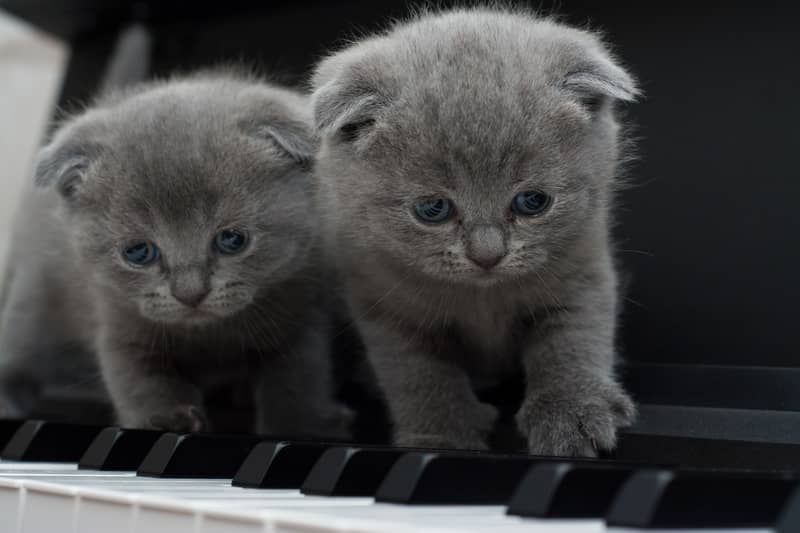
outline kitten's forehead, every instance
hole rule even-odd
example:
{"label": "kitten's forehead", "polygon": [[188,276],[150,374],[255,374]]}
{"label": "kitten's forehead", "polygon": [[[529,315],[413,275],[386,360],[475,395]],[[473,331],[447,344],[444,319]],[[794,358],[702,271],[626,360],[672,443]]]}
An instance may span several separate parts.
{"label": "kitten's forehead", "polygon": [[[518,81],[487,77],[482,79],[442,77],[437,74],[408,85],[401,97],[387,107],[378,124],[377,154],[393,151],[396,158],[403,161],[403,167],[415,169],[404,174],[406,178],[426,185],[434,174],[450,189],[463,189],[466,183],[479,194],[492,194],[500,183],[512,184],[531,176],[531,172],[556,166],[565,151],[571,150],[563,142],[582,126],[582,118],[573,108],[541,104],[530,97],[536,92],[529,87],[513,86]],[[558,178],[554,173],[540,172],[549,179]],[[538,97],[542,102],[549,97],[546,93],[540,93]]]}
{"label": "kitten's forehead", "polygon": [[169,103],[161,100],[158,107],[135,116],[133,108],[116,116],[116,127],[110,128],[101,154],[92,165],[86,198],[104,213],[106,220],[135,230],[160,227],[198,229],[261,217],[268,212],[276,212],[269,200],[291,186],[302,189],[307,180],[298,178],[292,182],[286,178],[291,166],[286,157],[278,157],[265,145],[245,136],[235,122],[210,110],[196,110],[189,106],[177,105],[168,113]]}
{"label": "kitten's forehead", "polygon": [[378,86],[391,95],[379,122],[398,150],[417,159],[420,166],[437,159],[454,177],[488,175],[515,180],[530,161],[542,166],[554,161],[561,155],[554,149],[569,149],[564,140],[571,140],[584,125],[585,116],[553,79],[565,73],[565,65],[576,60],[585,37],[581,32],[558,26],[547,21],[532,21],[502,13],[486,13],[484,18],[468,14],[453,13],[443,16],[426,18],[398,29],[364,54],[356,71],[363,75],[380,72]]}
{"label": "kitten's forehead", "polygon": [[89,123],[88,127],[94,130],[101,148],[99,157],[93,164],[94,175],[90,184],[111,193],[112,197],[128,198],[144,203],[158,201],[168,207],[182,206],[182,197],[191,197],[194,203],[207,208],[221,196],[238,195],[245,198],[265,187],[287,167],[287,160],[269,149],[269,143],[254,138],[243,129],[242,122],[271,102],[260,93],[258,100],[244,104],[246,87],[193,83],[167,84],[162,88],[143,92],[109,107],[101,120]]}

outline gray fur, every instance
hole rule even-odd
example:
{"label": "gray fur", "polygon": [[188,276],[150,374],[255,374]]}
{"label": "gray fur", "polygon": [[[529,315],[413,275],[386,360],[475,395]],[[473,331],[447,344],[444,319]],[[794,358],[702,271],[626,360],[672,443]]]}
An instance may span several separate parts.
{"label": "gray fur", "polygon": [[[210,74],[142,86],[110,95],[62,125],[40,155],[34,180],[47,191],[32,191],[26,199],[14,258],[15,271],[1,337],[5,360],[41,361],[41,352],[52,353],[50,344],[76,344],[97,350],[101,372],[122,425],[184,431],[207,429],[203,392],[220,383],[250,382],[259,411],[258,430],[275,434],[345,437],[346,413],[334,401],[328,346],[329,324],[325,267],[319,263],[318,215],[309,164],[316,146],[306,96],[244,77]],[[211,247],[214,236],[220,229],[243,228],[250,234],[250,245],[240,255],[222,256]],[[131,267],[119,254],[126,245],[139,240],[153,241],[161,248],[161,260],[148,267]],[[17,376],[7,364],[6,382]]]}
{"label": "gray fur", "polygon": [[[635,407],[614,377],[617,282],[609,234],[612,198],[623,142],[613,103],[633,100],[639,92],[631,76],[617,62],[597,35],[522,12],[482,8],[424,14],[377,36],[357,42],[321,61],[312,79],[314,118],[323,140],[316,165],[324,198],[328,248],[345,276],[349,301],[393,413],[396,444],[482,449],[498,415],[495,407],[478,401],[475,392],[524,368],[527,392],[515,418],[532,454],[587,455],[614,447],[617,429],[633,421]],[[422,224],[413,215],[413,204],[421,199],[447,197],[456,204],[457,217],[441,225]],[[541,188],[555,197],[551,210],[540,216],[528,218],[513,215],[509,208],[516,193]]]}

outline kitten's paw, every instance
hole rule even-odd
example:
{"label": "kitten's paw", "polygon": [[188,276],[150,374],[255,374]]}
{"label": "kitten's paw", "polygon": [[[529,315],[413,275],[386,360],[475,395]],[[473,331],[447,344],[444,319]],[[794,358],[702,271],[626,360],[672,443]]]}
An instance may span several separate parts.
{"label": "kitten's paw", "polygon": [[208,429],[208,422],[206,417],[200,408],[194,405],[188,404],[176,406],[172,411],[166,413],[153,415],[149,421],[151,427],[161,430],[178,433],[189,433],[202,431]]}
{"label": "kitten's paw", "polygon": [[600,450],[609,451],[615,447],[618,429],[632,424],[636,414],[635,406],[630,398],[619,385],[613,382],[606,382],[583,388],[579,393],[554,390],[543,391],[525,400],[517,416],[517,421],[522,432],[527,435],[529,452],[538,455],[575,456],[595,457]]}

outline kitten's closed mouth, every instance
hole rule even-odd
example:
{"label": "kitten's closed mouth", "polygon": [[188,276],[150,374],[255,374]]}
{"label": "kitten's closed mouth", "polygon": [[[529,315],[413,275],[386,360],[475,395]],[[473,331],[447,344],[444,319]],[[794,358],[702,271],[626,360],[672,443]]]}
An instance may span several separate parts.
{"label": "kitten's closed mouth", "polygon": [[178,320],[182,323],[190,325],[203,325],[223,318],[209,310],[200,308],[187,308],[183,316]]}
{"label": "kitten's closed mouth", "polygon": [[470,282],[483,286],[493,285],[503,280],[503,275],[495,270],[486,270],[482,269],[478,270],[476,269],[469,278]]}

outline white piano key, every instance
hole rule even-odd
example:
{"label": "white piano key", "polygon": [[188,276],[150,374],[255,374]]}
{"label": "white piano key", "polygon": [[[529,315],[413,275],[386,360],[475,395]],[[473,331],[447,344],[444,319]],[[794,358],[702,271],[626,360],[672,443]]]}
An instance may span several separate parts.
{"label": "white piano key", "polygon": [[15,472],[29,472],[33,473],[50,471],[53,472],[78,471],[77,465],[68,463],[41,463],[27,462],[5,461],[0,461],[0,474],[12,474]]}
{"label": "white piano key", "polygon": [[111,477],[107,478],[82,478],[75,476],[68,476],[63,478],[63,483],[72,484],[78,486],[106,487],[110,489],[130,490],[154,490],[160,487],[165,487],[169,490],[200,491],[222,491],[229,487],[213,483],[208,483],[203,480],[180,480],[181,482],[174,480],[155,481],[148,478],[138,478],[134,476],[115,478]]}
{"label": "white piano key", "polygon": [[25,496],[21,513],[21,533],[46,533],[56,531],[67,533],[73,533],[75,526],[76,506],[77,500],[74,489],[67,486],[50,483],[42,483],[30,482],[25,484]]}
{"label": "white piano key", "polygon": [[[312,512],[276,510],[271,510],[261,515],[269,525],[271,533],[297,533],[301,532],[310,533],[334,532],[339,533],[369,533],[373,532],[388,533],[419,533],[420,527],[410,527],[406,524],[399,522],[378,521],[367,519],[320,515]],[[430,533],[439,533],[432,529],[424,526],[423,531]]]}
{"label": "white piano key", "polygon": [[79,488],[76,517],[76,533],[107,533],[112,531],[120,533],[133,533],[135,500],[127,494],[103,490],[91,490]]}
{"label": "white piano key", "polygon": [[135,513],[133,533],[195,533],[199,528],[199,514],[189,505],[174,500],[151,498],[139,499]]}
{"label": "white piano key", "polygon": [[[118,479],[118,477],[106,473],[95,475],[88,475],[80,473],[76,471],[64,471],[62,474],[57,471],[48,470],[46,471],[15,471],[4,474],[0,474],[0,477],[12,477],[16,479],[27,479],[44,481],[49,479],[58,480],[63,480],[66,482],[72,479],[79,481],[87,481],[91,483],[97,480],[108,479]],[[129,478],[134,477],[129,475]]]}
{"label": "white piano key", "polygon": [[18,533],[20,530],[20,523],[22,502],[24,497],[24,492],[20,482],[10,479],[6,479],[0,478],[0,517],[2,517],[4,527],[10,533]]}
{"label": "white piano key", "polygon": [[264,504],[264,508],[275,509],[293,509],[298,507],[319,508],[339,508],[347,506],[351,506],[361,508],[367,508],[375,505],[373,498],[364,498],[358,497],[354,498],[310,496],[302,495],[297,498],[275,499],[265,500]]}
{"label": "white piano key", "polygon": [[[525,531],[531,533],[596,533],[605,531],[605,523],[601,520],[530,520],[505,515],[505,506],[446,506],[442,505],[408,506],[378,503],[365,507],[352,507],[344,505],[329,508],[319,507],[296,507],[305,511],[307,517],[314,515],[315,519],[325,520],[326,514],[330,519],[373,520],[386,524],[394,524],[403,523],[412,529],[429,528],[444,531],[492,531],[501,530],[505,532]],[[269,511],[277,511],[281,507],[271,507]]]}
{"label": "white piano key", "polygon": [[209,514],[206,514],[201,517],[198,533],[268,533],[267,525],[263,520],[255,517],[230,516]]}
{"label": "white piano key", "polygon": [[[207,505],[211,507],[216,506],[233,507],[262,508],[270,506],[279,505],[283,502],[297,501],[306,497],[299,495],[265,495],[249,493],[227,495],[223,494],[197,494],[175,493],[167,493],[166,496],[187,500],[198,506]],[[165,493],[161,493],[158,495],[165,495]]]}

